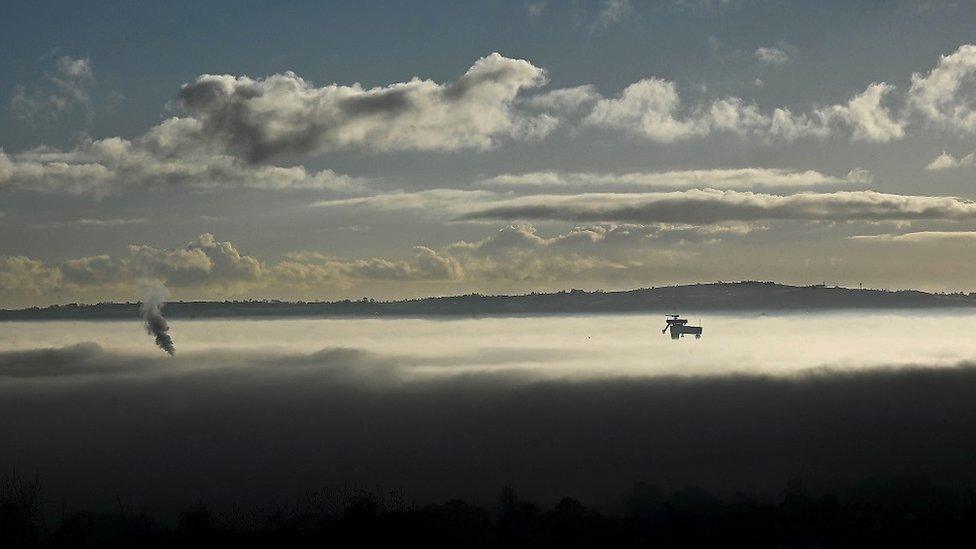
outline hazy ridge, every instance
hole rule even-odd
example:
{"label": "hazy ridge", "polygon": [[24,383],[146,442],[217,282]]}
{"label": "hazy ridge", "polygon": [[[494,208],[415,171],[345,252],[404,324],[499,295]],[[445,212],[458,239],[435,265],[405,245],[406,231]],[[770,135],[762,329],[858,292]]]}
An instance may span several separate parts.
{"label": "hazy ridge", "polygon": [[[937,294],[914,290],[894,291],[823,286],[794,286],[768,282],[746,281],[645,288],[622,291],[589,291],[577,290],[519,295],[487,295],[475,294],[394,301],[377,301],[368,299],[325,302],[242,301],[212,302],[208,301],[172,302],[166,305],[166,316],[172,318],[355,316],[501,315],[524,314],[700,311],[723,311],[951,308],[976,306],[976,294]],[[13,310],[0,310],[0,320],[90,319],[120,319],[138,316],[138,303],[100,303],[90,305],[74,304]]]}

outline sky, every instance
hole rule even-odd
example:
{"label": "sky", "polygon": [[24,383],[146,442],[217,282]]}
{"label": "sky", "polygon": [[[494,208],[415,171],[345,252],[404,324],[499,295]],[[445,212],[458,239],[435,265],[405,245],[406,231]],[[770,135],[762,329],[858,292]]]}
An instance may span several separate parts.
{"label": "sky", "polygon": [[766,0],[552,1],[464,2],[5,2],[0,15],[0,301],[0,308],[140,298],[146,287],[164,284],[173,299],[394,299],[432,295],[619,288],[743,279],[967,292],[976,289],[976,141],[976,4],[960,0],[807,2]]}

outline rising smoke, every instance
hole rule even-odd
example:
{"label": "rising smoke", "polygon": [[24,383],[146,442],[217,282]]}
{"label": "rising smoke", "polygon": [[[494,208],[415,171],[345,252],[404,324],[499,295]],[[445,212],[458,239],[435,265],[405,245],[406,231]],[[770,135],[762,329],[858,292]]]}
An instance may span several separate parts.
{"label": "rising smoke", "polygon": [[175,355],[175,347],[172,337],[168,334],[169,328],[168,322],[162,315],[161,310],[170,293],[161,283],[157,283],[147,288],[146,297],[140,306],[140,313],[143,318],[148,334],[154,336],[156,345],[171,355]]}

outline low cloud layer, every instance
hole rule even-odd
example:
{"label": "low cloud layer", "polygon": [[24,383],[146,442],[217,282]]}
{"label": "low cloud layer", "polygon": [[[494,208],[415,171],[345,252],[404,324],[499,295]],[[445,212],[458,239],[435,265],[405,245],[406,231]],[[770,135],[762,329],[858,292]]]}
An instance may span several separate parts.
{"label": "low cloud layer", "polygon": [[240,251],[235,245],[206,233],[178,248],[164,249],[146,245],[129,245],[123,254],[103,254],[74,258],[53,265],[22,256],[0,256],[0,299],[13,300],[18,296],[50,297],[112,294],[117,299],[142,299],[134,290],[143,279],[157,279],[181,295],[223,299],[254,295],[345,295],[359,286],[374,284],[416,285],[412,290],[427,294],[423,284],[444,284],[452,294],[478,284],[499,285],[542,284],[559,288],[568,281],[588,280],[597,281],[639,280],[651,267],[672,261],[688,252],[666,249],[671,244],[706,243],[739,239],[751,233],[765,230],[766,226],[730,223],[705,226],[668,223],[645,225],[607,224],[581,226],[547,237],[531,225],[517,224],[504,227],[479,240],[460,240],[442,247],[415,246],[400,256],[359,258],[298,251],[288,252],[282,260],[267,261]]}
{"label": "low cloud layer", "polygon": [[[539,229],[527,223],[513,223],[494,229],[484,228],[483,237],[457,240],[441,245],[416,245],[369,256],[336,255],[314,250],[294,250],[274,258],[256,255],[207,233],[173,249],[133,243],[120,252],[81,256],[54,263],[19,255],[0,255],[0,305],[10,308],[56,303],[141,300],[137,287],[143,279],[157,279],[172,290],[176,299],[357,299],[363,296],[390,299],[469,293],[516,293],[569,289],[629,288],[682,281],[745,280],[774,276],[779,281],[806,284],[829,279],[846,286],[869,281],[878,286],[916,287],[919,275],[940,282],[923,288],[938,291],[964,289],[972,284],[971,271],[964,266],[973,260],[973,251],[964,245],[954,254],[939,253],[939,246],[914,246],[892,255],[889,242],[970,243],[972,232],[959,227],[974,216],[973,205],[953,199],[918,200],[867,193],[806,194],[783,196],[717,191],[598,195],[536,195],[525,198],[500,198],[496,195],[473,213],[448,200],[446,210],[479,218],[529,217],[581,222],[565,230]],[[801,247],[781,244],[772,236],[786,224],[799,222],[812,234]],[[362,202],[357,207],[403,207],[393,196],[391,205]],[[775,263],[763,258],[775,252]],[[421,195],[413,208],[423,208]],[[531,203],[543,199],[545,208]]]}
{"label": "low cloud layer", "polygon": [[976,203],[952,197],[905,196],[866,191],[849,191],[830,193],[803,193],[783,196],[748,192],[724,191],[706,189],[663,193],[643,193],[589,194],[568,196],[558,195],[539,195],[502,199],[460,215],[463,220],[495,219],[556,220],[571,222],[597,222],[642,223],[669,222],[703,224],[729,221],[792,220],[864,221],[891,220],[976,220]]}
{"label": "low cloud layer", "polygon": [[874,180],[871,173],[863,169],[853,169],[844,178],[824,174],[815,170],[798,171],[764,168],[730,168],[726,169],[682,170],[655,172],[607,173],[546,171],[517,174],[502,174],[482,181],[484,186],[516,189],[534,187],[555,189],[562,188],[594,190],[622,188],[675,189],[694,188],[727,189],[750,189],[767,187],[780,188],[812,188],[824,186],[858,185],[869,184]]}
{"label": "low cloud layer", "polygon": [[[632,192],[568,194],[536,194],[516,195],[501,192],[440,189],[410,193],[397,193],[360,198],[319,201],[315,206],[323,208],[355,207],[377,211],[415,211],[467,221],[490,220],[545,220],[575,223],[622,223],[640,224],[673,223],[705,225],[723,222],[750,222],[772,220],[829,221],[963,221],[976,219],[976,203],[956,197],[903,195],[866,191],[806,192],[786,195],[706,188],[666,192]],[[487,182],[497,186],[531,184],[560,186],[576,177],[602,184],[624,181],[631,185],[666,183],[677,185],[690,182],[697,176],[692,173],[664,174],[642,174],[623,176],[581,174],[559,174],[554,172],[519,176],[504,176]],[[831,180],[808,173],[781,177],[781,183],[821,181],[825,183]],[[753,184],[748,174],[731,173],[724,183],[729,187]],[[867,177],[856,171],[848,175],[848,181]]]}
{"label": "low cloud layer", "polygon": [[361,189],[363,183],[355,178],[338,174],[330,170],[310,171],[301,166],[285,167],[250,164],[232,156],[205,154],[192,151],[179,155],[163,154],[157,151],[155,141],[159,140],[169,124],[179,125],[179,121],[171,120],[134,142],[118,137],[83,143],[68,151],[40,148],[10,156],[0,149],[0,189],[11,188],[57,193],[105,195],[121,191],[148,188],[166,191],[184,187],[211,188],[316,189],[349,192]]}
{"label": "low cloud layer", "polygon": [[513,280],[546,278],[555,280],[568,272],[580,273],[595,269],[614,268],[613,262],[601,257],[603,247],[623,238],[631,243],[654,234],[678,230],[664,227],[642,229],[603,227],[581,228],[562,236],[543,238],[532,227],[513,226],[500,231],[494,236],[472,243],[462,241],[439,250],[423,246],[414,246],[411,259],[387,258],[354,259],[329,256],[318,253],[292,253],[278,263],[268,263],[240,252],[232,243],[217,241],[213,235],[204,234],[180,248],[162,249],[144,245],[130,245],[125,254],[115,256],[107,254],[75,258],[54,266],[19,256],[0,256],[0,293],[30,292],[49,295],[71,290],[129,288],[144,277],[156,278],[173,288],[208,288],[226,296],[255,289],[285,287],[319,290],[347,286],[357,281],[421,282],[428,281],[471,281],[508,277]]}
{"label": "low cloud layer", "polygon": [[851,237],[852,240],[871,242],[883,242],[912,243],[936,245],[949,244],[955,243],[960,244],[970,244],[976,241],[976,231],[921,231],[899,234],[857,235]]}
{"label": "low cloud layer", "polygon": [[109,352],[94,342],[85,342],[62,347],[0,352],[0,378],[38,378],[81,375],[120,374],[142,371],[160,366],[153,361],[142,360],[142,357]]}
{"label": "low cloud layer", "polygon": [[512,485],[526,497],[548,501],[569,494],[595,505],[608,505],[638,479],[674,488],[693,483],[714,491],[775,491],[797,475],[813,490],[842,488],[870,477],[925,473],[933,482],[963,485],[976,482],[970,463],[973,452],[976,373],[969,365],[946,369],[815,373],[794,377],[737,376],[632,378],[566,382],[536,380],[513,374],[459,374],[427,380],[412,378],[410,360],[352,349],[328,349],[305,355],[215,352],[138,359],[89,345],[0,354],[0,437],[19,441],[0,455],[0,467],[38,477],[47,497],[72,509],[115,506],[118,500],[136,502],[153,511],[178,510],[199,499],[216,506],[255,505],[296,497],[322,486],[373,486],[401,490],[407,501],[441,501],[455,496],[483,503],[493,501],[500,486]]}

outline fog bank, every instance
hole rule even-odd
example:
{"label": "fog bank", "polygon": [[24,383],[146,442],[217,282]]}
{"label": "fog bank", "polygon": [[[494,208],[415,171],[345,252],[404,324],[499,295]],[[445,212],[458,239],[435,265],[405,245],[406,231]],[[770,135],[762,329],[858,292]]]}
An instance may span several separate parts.
{"label": "fog bank", "polygon": [[162,513],[183,508],[191,501],[251,505],[297,496],[324,486],[377,486],[401,490],[408,501],[427,502],[459,497],[478,502],[493,501],[500,486],[510,484],[527,497],[547,502],[567,493],[596,504],[610,504],[636,480],[672,487],[697,484],[712,490],[777,490],[798,475],[813,489],[831,489],[868,478],[922,472],[938,483],[976,484],[976,366],[815,370],[791,375],[614,376],[597,379],[555,379],[515,368],[475,371],[438,365],[451,374],[428,375],[428,363],[415,357],[347,348],[289,353],[256,350],[200,351],[150,357],[89,344],[0,352],[0,438],[8,442],[0,453],[0,468],[40,477],[47,501],[75,508],[112,506],[117,496]]}
{"label": "fog bank", "polygon": [[[452,319],[363,319],[177,320],[170,331],[180,346],[180,353],[211,353],[215,350],[281,355],[309,354],[326,347],[359,349],[405,360],[428,374],[451,374],[460,369],[485,372],[516,369],[556,379],[660,375],[706,375],[738,373],[786,374],[824,366],[847,369],[918,365],[951,366],[976,356],[976,313],[961,311],[927,312],[851,312],[843,313],[748,315],[688,313],[689,321],[704,325],[704,338],[675,342],[660,334],[665,320],[659,315],[582,315]],[[127,322],[6,322],[0,331],[0,350],[28,350],[96,342],[108,351],[157,359],[137,318]]]}

